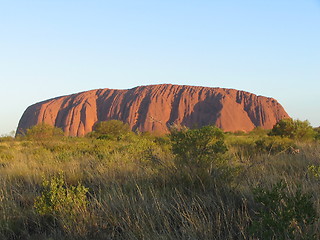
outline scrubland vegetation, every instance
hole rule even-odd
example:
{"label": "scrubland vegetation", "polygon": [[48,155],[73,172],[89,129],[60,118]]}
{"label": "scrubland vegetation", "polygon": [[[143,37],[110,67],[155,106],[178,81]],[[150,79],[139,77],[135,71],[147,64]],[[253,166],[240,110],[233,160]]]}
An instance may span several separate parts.
{"label": "scrubland vegetation", "polygon": [[0,138],[0,239],[260,239],[320,239],[320,226],[319,222],[320,210],[320,131],[309,126],[308,122],[288,119],[280,122],[270,131],[256,129],[249,133],[224,133],[211,125],[199,129],[173,128],[167,136],[156,136],[146,133],[134,133],[129,130],[128,126],[118,121],[103,122],[96,125],[95,131],[82,138],[74,137],[64,137],[62,131],[46,125],[38,125],[28,130],[24,136]]}

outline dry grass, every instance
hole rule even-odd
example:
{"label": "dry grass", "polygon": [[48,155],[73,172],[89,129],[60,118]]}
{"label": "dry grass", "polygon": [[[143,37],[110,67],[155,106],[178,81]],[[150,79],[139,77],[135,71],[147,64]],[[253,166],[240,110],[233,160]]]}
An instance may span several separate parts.
{"label": "dry grass", "polygon": [[[309,165],[320,165],[320,145],[316,143],[298,143],[301,152],[296,155],[286,153],[264,154],[251,153],[241,142],[252,143],[253,139],[246,139],[242,136],[233,136],[228,139],[229,146],[227,174],[233,174],[232,178],[214,172],[210,175],[185,174],[175,167],[170,147],[166,141],[160,141],[150,137],[138,136],[126,141],[97,140],[82,138],[69,138],[53,141],[33,142],[21,140],[0,142],[0,239],[253,239],[248,232],[248,227],[251,223],[256,206],[252,192],[252,188],[258,185],[269,187],[280,179],[284,180],[288,185],[288,191],[294,192],[301,184],[303,192],[312,192],[315,208],[320,209],[319,180],[307,174]],[[68,187],[80,183],[89,189],[87,211],[82,213],[83,224],[63,226],[60,219],[49,216],[39,216],[34,207],[34,199],[41,194],[43,177],[49,178],[63,171]],[[316,224],[313,231],[316,237],[320,240],[320,228]]]}

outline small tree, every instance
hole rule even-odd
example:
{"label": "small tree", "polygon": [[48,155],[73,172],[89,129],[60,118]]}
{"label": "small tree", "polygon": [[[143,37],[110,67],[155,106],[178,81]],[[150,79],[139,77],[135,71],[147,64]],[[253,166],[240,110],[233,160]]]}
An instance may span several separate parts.
{"label": "small tree", "polygon": [[300,140],[304,140],[313,139],[315,135],[315,132],[308,121],[306,120],[307,121],[294,120],[290,118],[286,119],[283,119],[278,122],[273,128],[269,134],[271,136],[276,136],[287,137],[293,139]]}
{"label": "small tree", "polygon": [[180,131],[176,128],[171,129],[170,136],[172,148],[172,152],[176,155],[176,160],[179,165],[186,165],[192,167],[197,167],[204,168],[217,164],[221,161],[220,155],[226,152],[227,148],[224,142],[224,133],[219,128],[212,126],[207,126],[197,129],[192,129],[182,128]]}
{"label": "small tree", "polygon": [[118,120],[111,120],[109,121],[104,121],[96,123],[93,128],[94,131],[89,135],[95,137],[99,139],[120,139],[131,132],[130,127],[129,125]]}

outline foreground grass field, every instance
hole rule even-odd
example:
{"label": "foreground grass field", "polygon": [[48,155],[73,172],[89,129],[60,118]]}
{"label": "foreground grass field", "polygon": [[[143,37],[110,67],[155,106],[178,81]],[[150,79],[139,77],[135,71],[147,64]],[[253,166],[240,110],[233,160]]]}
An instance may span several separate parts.
{"label": "foreground grass field", "polygon": [[[207,130],[181,134],[177,130],[175,137],[170,136],[157,137],[146,134],[136,134],[130,133],[115,137],[93,135],[81,138],[53,137],[30,138],[26,137],[14,139],[8,137],[0,139],[0,239],[250,239],[320,239],[319,215],[320,206],[320,143],[315,140],[301,141],[267,135],[265,131],[257,131],[247,134],[220,134],[213,130],[212,134],[216,137],[213,144],[201,148],[206,136]],[[199,140],[190,142],[195,136]]]}

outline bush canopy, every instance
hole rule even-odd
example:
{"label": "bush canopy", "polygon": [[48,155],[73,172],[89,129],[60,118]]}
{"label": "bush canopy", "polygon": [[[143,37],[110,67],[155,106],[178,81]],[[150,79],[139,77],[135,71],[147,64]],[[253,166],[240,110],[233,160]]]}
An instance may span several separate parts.
{"label": "bush canopy", "polygon": [[307,120],[303,121],[299,120],[294,120],[290,118],[286,118],[288,119],[283,119],[278,122],[273,128],[269,134],[271,136],[279,136],[297,140],[304,140],[313,139],[315,136],[315,132],[308,121]]}
{"label": "bush canopy", "polygon": [[100,139],[120,139],[124,136],[129,134],[131,131],[130,126],[126,123],[123,122],[119,120],[110,120],[108,121],[102,121],[95,124],[93,128],[93,132],[89,134],[90,137],[94,137]]}

